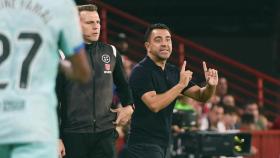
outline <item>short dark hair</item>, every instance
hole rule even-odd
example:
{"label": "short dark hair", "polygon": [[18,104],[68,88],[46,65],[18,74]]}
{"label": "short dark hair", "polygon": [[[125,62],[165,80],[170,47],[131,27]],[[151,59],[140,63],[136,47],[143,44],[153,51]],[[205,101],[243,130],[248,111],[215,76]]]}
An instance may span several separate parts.
{"label": "short dark hair", "polygon": [[78,9],[79,13],[83,11],[96,11],[97,12],[98,11],[98,7],[96,5],[92,4],[88,4],[86,5],[82,5],[78,6]]}
{"label": "short dark hair", "polygon": [[244,124],[254,124],[255,120],[254,122],[254,116],[252,114],[248,114],[246,113],[242,115],[241,118],[241,122]]}
{"label": "short dark hair", "polygon": [[146,43],[149,39],[151,34],[151,32],[155,29],[163,29],[168,30],[171,35],[171,32],[168,26],[164,24],[160,23],[155,23],[157,24],[151,24],[147,29],[145,33],[144,39]]}
{"label": "short dark hair", "polygon": [[213,104],[210,109],[212,111],[215,107],[219,108],[223,108],[224,110],[224,106],[220,104]]}
{"label": "short dark hair", "polygon": [[234,115],[235,113],[237,116],[238,113],[237,108],[232,106],[224,106],[224,114]]}

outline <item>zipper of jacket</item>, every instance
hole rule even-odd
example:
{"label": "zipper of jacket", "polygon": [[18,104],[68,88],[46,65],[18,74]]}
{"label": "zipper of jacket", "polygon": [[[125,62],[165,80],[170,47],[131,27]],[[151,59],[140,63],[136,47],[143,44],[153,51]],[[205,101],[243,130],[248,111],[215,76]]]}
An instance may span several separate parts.
{"label": "zipper of jacket", "polygon": [[[93,106],[92,104],[93,108],[92,113],[93,118],[92,122],[93,128],[93,132],[97,131],[96,130],[96,115],[95,111],[96,113],[95,106],[95,77],[93,77],[92,85],[92,89],[93,93],[92,92],[93,97],[92,95],[93,99]],[[95,44],[91,44],[90,51],[91,52],[87,52],[90,54],[90,59],[92,67],[93,72],[94,70],[94,53],[93,55],[94,51],[93,53],[94,47],[93,49],[94,45]],[[96,53],[97,51],[97,46],[95,49]],[[93,75],[95,75],[94,73]]]}

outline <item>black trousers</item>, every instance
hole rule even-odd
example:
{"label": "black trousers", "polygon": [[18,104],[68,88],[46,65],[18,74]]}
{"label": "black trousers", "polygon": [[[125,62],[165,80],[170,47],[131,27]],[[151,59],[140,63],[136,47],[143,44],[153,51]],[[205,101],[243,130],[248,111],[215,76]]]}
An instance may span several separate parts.
{"label": "black trousers", "polygon": [[63,133],[62,135],[62,139],[65,147],[66,153],[66,154],[65,158],[116,158],[115,142],[118,136],[117,132],[115,129],[111,129],[103,132],[97,133]]}
{"label": "black trousers", "polygon": [[129,144],[127,147],[126,151],[124,155],[125,158],[165,158],[166,156],[167,148],[162,147],[158,145],[152,144],[146,144],[142,143],[140,144]]}

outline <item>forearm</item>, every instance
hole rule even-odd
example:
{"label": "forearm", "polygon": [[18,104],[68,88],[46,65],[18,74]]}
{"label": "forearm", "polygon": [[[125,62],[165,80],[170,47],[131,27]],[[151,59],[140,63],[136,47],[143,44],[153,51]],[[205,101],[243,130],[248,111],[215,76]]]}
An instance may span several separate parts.
{"label": "forearm", "polygon": [[71,62],[67,60],[64,60],[60,62],[60,71],[62,71],[62,72],[65,76],[67,78],[73,80],[85,82],[87,80],[81,80],[81,76],[85,75],[79,72],[79,71],[74,69]]}
{"label": "forearm", "polygon": [[64,73],[66,77],[77,81],[85,83],[89,81],[91,76],[91,72],[90,67],[87,60],[84,49],[81,49],[80,52],[79,52],[68,58],[66,59],[68,60],[61,60],[60,63],[60,70]]}
{"label": "forearm", "polygon": [[171,103],[175,100],[182,91],[184,88],[184,86],[178,84],[166,92],[161,94],[155,94],[155,95],[151,97],[150,101],[144,101],[149,108],[154,112],[158,112],[163,109],[165,108]]}
{"label": "forearm", "polygon": [[214,94],[216,90],[216,86],[210,86],[208,83],[205,87],[201,88],[200,93],[200,99],[198,99],[202,102],[205,102],[209,100]]}

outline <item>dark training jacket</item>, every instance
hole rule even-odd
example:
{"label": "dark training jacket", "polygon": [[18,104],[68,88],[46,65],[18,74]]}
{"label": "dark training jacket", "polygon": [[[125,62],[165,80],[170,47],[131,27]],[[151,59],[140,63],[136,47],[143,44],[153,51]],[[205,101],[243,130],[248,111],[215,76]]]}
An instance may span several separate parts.
{"label": "dark training jacket", "polygon": [[79,133],[91,133],[100,132],[111,129],[116,127],[112,123],[116,118],[116,113],[112,113],[110,110],[112,104],[113,92],[113,84],[115,84],[118,95],[120,98],[122,105],[127,106],[125,105],[133,104],[132,96],[123,67],[121,56],[119,54],[113,46],[99,42],[95,42],[92,44],[86,44],[87,57],[92,68],[92,78],[88,83],[84,84],[79,83],[66,79],[64,75],[60,73],[57,78],[56,92],[57,94],[59,105],[58,112],[60,119],[60,133],[66,132]]}

